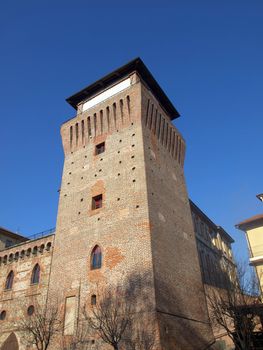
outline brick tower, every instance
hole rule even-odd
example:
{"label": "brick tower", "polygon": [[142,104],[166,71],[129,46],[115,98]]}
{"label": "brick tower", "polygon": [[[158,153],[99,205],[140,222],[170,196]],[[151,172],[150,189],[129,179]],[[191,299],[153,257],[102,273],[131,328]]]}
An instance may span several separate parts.
{"label": "brick tower", "polygon": [[[67,335],[73,334],[81,304],[90,299],[97,285],[118,285],[134,274],[147,275],[149,280],[147,295],[151,305],[149,315],[157,323],[158,349],[172,350],[176,349],[205,349],[214,339],[210,328],[198,259],[197,251],[183,169],[185,149],[185,143],[181,135],[171,122],[179,116],[177,111],[141,60],[137,58],[67,99],[68,103],[77,110],[77,115],[62,125],[61,132],[65,157],[57,221],[57,226],[50,281],[50,293],[57,291],[65,300],[65,322],[68,323]],[[100,248],[103,260],[98,262],[100,268],[91,269],[91,253]]]}

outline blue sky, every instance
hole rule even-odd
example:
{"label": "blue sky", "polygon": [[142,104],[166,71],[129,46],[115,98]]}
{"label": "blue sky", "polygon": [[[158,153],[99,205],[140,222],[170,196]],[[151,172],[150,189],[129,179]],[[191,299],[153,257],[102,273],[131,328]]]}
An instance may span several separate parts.
{"label": "blue sky", "polygon": [[241,220],[263,211],[262,205],[254,196],[263,191],[262,178],[263,74],[263,2],[259,0],[245,1],[241,0],[201,1],[191,0],[149,1],[83,1],[79,0],[33,1],[11,1],[0,4],[0,40],[1,44],[0,67],[0,116],[1,120],[0,155],[0,225],[30,235],[55,226],[63,157],[60,135],[60,124],[74,115],[74,110],[65,102],[65,98],[135,57],[140,56],[144,61],[182,115],[175,123],[187,141],[187,152],[185,170],[189,194],[193,201],[217,223],[224,227],[235,238],[234,250],[239,260],[246,256],[247,247],[243,234],[235,229],[234,225]]}

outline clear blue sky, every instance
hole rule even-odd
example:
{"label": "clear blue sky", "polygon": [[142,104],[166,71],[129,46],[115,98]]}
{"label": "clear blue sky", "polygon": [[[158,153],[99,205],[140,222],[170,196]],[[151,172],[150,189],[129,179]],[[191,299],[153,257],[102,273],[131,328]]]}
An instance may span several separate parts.
{"label": "clear blue sky", "polygon": [[40,0],[14,1],[2,2],[0,10],[0,41],[1,45],[0,66],[0,116],[1,120],[0,153],[0,225],[25,234],[32,234],[55,226],[63,157],[60,135],[60,124],[74,115],[74,110],[65,102],[65,98],[138,55],[142,58],[181,114],[176,123],[187,141],[186,176],[190,197],[218,224],[224,227],[235,239],[235,251],[238,257],[246,256],[246,243],[243,234],[234,228],[234,223],[263,211],[263,206],[254,196],[263,191],[262,176],[263,83],[263,0],[225,0],[217,1],[205,0],[120,1]]}

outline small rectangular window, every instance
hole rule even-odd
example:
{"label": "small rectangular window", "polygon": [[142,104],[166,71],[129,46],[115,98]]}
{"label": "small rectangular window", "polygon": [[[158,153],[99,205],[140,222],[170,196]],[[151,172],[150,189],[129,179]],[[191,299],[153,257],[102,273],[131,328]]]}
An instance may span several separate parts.
{"label": "small rectangular window", "polygon": [[5,243],[5,247],[7,248],[13,245],[13,241],[12,240],[8,240],[8,238]]}
{"label": "small rectangular window", "polygon": [[101,143],[97,145],[96,144],[95,150],[95,154],[97,155],[103,153],[105,150],[105,142],[103,142]]}
{"label": "small rectangular window", "polygon": [[99,195],[98,195],[92,198],[92,210],[98,209],[102,207],[102,194],[101,194]]}

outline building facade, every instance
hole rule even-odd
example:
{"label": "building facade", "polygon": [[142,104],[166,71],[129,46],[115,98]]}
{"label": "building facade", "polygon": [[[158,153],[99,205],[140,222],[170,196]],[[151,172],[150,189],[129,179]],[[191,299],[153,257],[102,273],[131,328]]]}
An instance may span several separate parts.
{"label": "building facade", "polygon": [[[263,214],[259,214],[249,218],[237,224],[235,227],[245,232],[248,245],[249,252],[250,258],[250,265],[254,266],[261,290],[261,295],[263,290]],[[263,193],[256,196],[261,201],[263,201]]]}
{"label": "building facade", "polygon": [[228,283],[232,283],[236,275],[235,265],[231,245],[234,241],[230,235],[220,226],[218,226],[206,215],[190,200],[191,209],[194,227],[197,242],[197,246],[203,281],[204,285],[209,285],[218,288],[224,288]]}
{"label": "building facade", "polygon": [[[135,312],[141,315],[141,324],[151,324],[155,335],[155,349],[184,350],[208,348],[215,340],[210,324],[203,283],[213,283],[207,267],[202,263],[203,255],[212,257],[221,263],[225,259],[232,263],[231,238],[222,228],[216,226],[189,200],[184,177],[185,140],[172,122],[180,115],[141,60],[136,59],[67,99],[76,110],[76,116],[62,125],[61,134],[65,156],[56,228],[55,234],[17,244],[1,251],[0,282],[1,289],[0,310],[0,343],[4,349],[10,349],[10,342],[13,350],[25,348],[16,325],[19,317],[30,317],[35,303],[42,304],[59,297],[60,309],[65,324],[64,337],[70,338],[74,336],[83,306],[89,311],[99,290],[118,291],[122,286],[136,283],[136,305]],[[207,225],[207,242],[202,229],[195,232],[192,217]],[[91,335],[91,344],[99,343],[100,349],[109,348]],[[59,349],[58,341],[51,344],[51,349]],[[221,286],[222,280],[214,278],[213,282]]]}
{"label": "building facade", "polygon": [[[208,295],[213,290],[229,289],[236,279],[236,266],[233,257],[231,244],[234,242],[230,235],[220,226],[216,225],[207,215],[190,200],[190,204],[194,227],[200,266],[206,295]],[[216,342],[216,348],[222,350],[233,350],[233,344],[231,340],[224,329],[219,327],[213,327],[213,331]],[[208,301],[208,311],[209,309],[209,299]]]}

